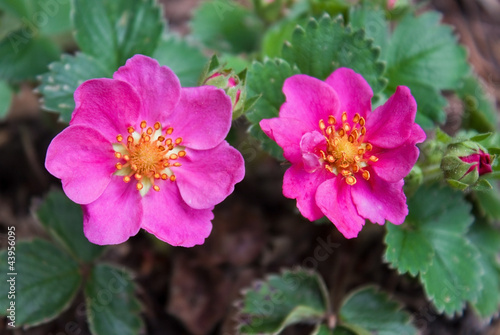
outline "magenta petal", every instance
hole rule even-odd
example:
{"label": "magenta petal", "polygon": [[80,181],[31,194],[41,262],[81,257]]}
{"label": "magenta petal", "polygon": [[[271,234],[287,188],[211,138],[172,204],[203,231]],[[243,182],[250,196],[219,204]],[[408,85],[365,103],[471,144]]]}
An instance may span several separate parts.
{"label": "magenta petal", "polygon": [[283,117],[301,120],[309,130],[314,130],[319,129],[319,119],[327,120],[328,116],[332,115],[337,118],[340,116],[339,111],[340,104],[338,95],[328,84],[318,79],[305,75],[295,75],[284,81],[283,92],[286,97],[286,101],[281,107],[279,116]]}
{"label": "magenta petal", "polygon": [[84,222],[84,233],[90,242],[101,245],[118,244],[126,241],[129,237],[137,234],[140,228],[142,216],[141,196],[132,183],[127,184],[123,182],[120,177],[115,177],[100,197],[95,201],[87,205],[82,206]]}
{"label": "magenta petal", "polygon": [[83,125],[98,130],[110,142],[116,142],[116,135],[126,133],[128,126],[136,126],[137,121],[141,112],[141,102],[136,90],[127,83],[111,79],[104,79],[94,79],[86,81],[78,87],[74,94],[76,106],[70,125]]}
{"label": "magenta petal", "polygon": [[317,220],[325,215],[323,213],[317,205],[315,197],[318,186],[333,175],[330,173],[323,169],[313,173],[309,173],[304,170],[301,164],[294,164],[284,173],[283,188],[283,194],[285,197],[297,200],[297,206],[302,215],[311,221]]}
{"label": "magenta petal", "polygon": [[244,161],[242,155],[225,141],[215,148],[207,150],[187,150],[187,155],[180,161],[182,166],[178,168],[172,168],[176,176],[176,180],[182,198],[188,206],[197,209],[203,209],[210,208],[224,200],[227,196],[233,192],[235,184],[241,181],[244,176]]}
{"label": "magenta petal", "polygon": [[359,215],[354,205],[351,193],[351,187],[342,178],[334,178],[326,181],[319,186],[316,195],[316,201],[321,210],[328,218],[346,238],[355,238],[362,229],[365,222],[364,218]]}
{"label": "magenta petal", "polygon": [[170,115],[179,101],[180,96],[181,86],[178,78],[171,69],[165,66],[160,66],[156,60],[143,55],[136,55],[126,61],[125,65],[121,67],[114,73],[113,78],[117,80],[125,81],[135,88],[141,99],[143,107],[143,112],[141,115],[141,120],[145,120],[151,125],[158,121],[164,123],[166,117]]}
{"label": "magenta petal", "polygon": [[304,134],[311,130],[305,123],[300,120],[281,117],[277,118],[261,120],[259,124],[266,135],[275,141],[279,146],[283,148],[284,156],[289,162],[298,163],[302,161],[302,156],[300,148],[300,142]]}
{"label": "magenta petal", "polygon": [[403,144],[410,136],[414,129],[414,121],[416,113],[416,103],[408,88],[404,86],[398,86],[395,92],[386,103],[378,108],[367,116],[366,123],[367,134],[366,135],[366,141],[377,147],[388,148],[394,148]]}
{"label": "magenta petal", "polygon": [[380,151],[375,150],[373,153],[379,160],[371,165],[377,176],[389,182],[396,182],[407,176],[417,161],[419,154],[419,149],[414,144],[410,143],[393,149],[380,149]]}
{"label": "magenta petal", "polygon": [[371,88],[364,78],[359,74],[348,68],[339,68],[330,75],[325,81],[332,87],[333,87],[340,99],[340,112],[347,112],[348,120],[351,121],[357,112],[362,117],[366,118],[367,114],[371,112],[371,100],[373,96],[373,92]]}
{"label": "magenta petal", "polygon": [[311,173],[322,167],[323,163],[318,155],[319,150],[326,150],[326,139],[322,134],[317,131],[313,131],[303,135],[300,144],[300,146],[304,168],[307,172]]}
{"label": "magenta petal", "polygon": [[426,134],[422,128],[416,123],[412,125],[412,130],[409,141],[410,141],[413,143],[420,143],[424,142],[426,138]]}
{"label": "magenta petal", "polygon": [[149,192],[144,198],[143,204],[144,212],[143,223],[142,227],[150,233],[154,235],[158,238],[174,246],[191,247],[195,245],[203,244],[205,240],[210,234],[212,227],[211,221],[213,218],[212,208],[204,209],[194,209],[188,206],[181,198],[176,183],[172,183],[167,186],[162,188],[159,192]]}
{"label": "magenta petal", "polygon": [[183,140],[182,145],[191,148],[201,150],[214,148],[224,140],[230,129],[232,117],[232,106],[230,97],[223,91],[212,86],[203,86],[191,88],[182,88],[180,101],[173,113],[169,117],[166,126],[171,126],[174,128],[173,137],[182,137]]}
{"label": "magenta petal", "polygon": [[47,151],[45,166],[48,171],[56,177],[62,180],[63,189],[68,197],[73,201],[79,204],[87,204],[97,199],[109,184],[112,173],[116,170],[114,166],[115,162],[114,152],[111,143],[107,140],[98,131],[82,126],[70,126],[64,130],[53,139]]}
{"label": "magenta petal", "polygon": [[406,197],[403,191],[404,180],[393,183],[390,183],[379,178],[373,177],[367,181],[359,177],[357,182],[352,188],[352,198],[360,215],[374,223],[383,224],[387,220],[394,224],[402,224],[408,214],[408,208],[406,204]]}

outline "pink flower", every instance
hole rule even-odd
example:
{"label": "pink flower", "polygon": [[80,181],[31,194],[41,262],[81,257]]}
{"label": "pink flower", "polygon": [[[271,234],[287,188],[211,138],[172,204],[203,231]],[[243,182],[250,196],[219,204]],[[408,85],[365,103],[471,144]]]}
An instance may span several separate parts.
{"label": "pink flower", "polygon": [[389,9],[393,9],[397,1],[398,0],[388,0],[387,3],[388,10]]}
{"label": "pink flower", "polygon": [[224,140],[231,126],[231,100],[222,90],[209,86],[181,88],[178,78],[170,69],[143,55],[136,55],[115,73],[112,79],[95,79],[84,82],[75,92],[76,107],[69,127],[54,138],[48,149],[45,166],[49,172],[62,180],[63,189],[70,199],[82,205],[84,217],[84,234],[94,244],[117,244],[125,241],[143,228],[168,244],[188,247],[202,243],[211,232],[214,206],[226,198],[244,175],[244,162],[241,154]]}
{"label": "pink flower", "polygon": [[471,155],[459,157],[463,162],[472,164],[464,176],[476,169],[478,170],[479,176],[492,172],[491,161],[491,156],[487,153],[480,149],[479,149],[477,153],[469,154]]}
{"label": "pink flower", "polygon": [[367,219],[375,223],[382,224],[387,220],[395,224],[401,224],[408,213],[405,195],[403,191],[404,177],[408,174],[418,158],[419,152],[415,144],[425,140],[425,133],[414,121],[416,110],[416,103],[407,87],[399,86],[393,96],[383,105],[371,112],[372,90],[362,76],[347,68],[340,68],[330,75],[325,82],[305,75],[296,75],[286,79],[283,89],[287,101],[281,106],[279,118],[261,120],[260,125],[264,132],[284,149],[284,157],[293,164],[284,174],[283,193],[287,198],[297,199],[297,206],[302,215],[312,221],[327,216],[347,239],[356,237]]}

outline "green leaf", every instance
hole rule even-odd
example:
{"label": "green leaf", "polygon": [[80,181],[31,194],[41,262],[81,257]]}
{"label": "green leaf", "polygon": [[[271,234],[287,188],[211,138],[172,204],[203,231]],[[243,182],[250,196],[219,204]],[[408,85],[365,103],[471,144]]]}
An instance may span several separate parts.
{"label": "green leaf", "polygon": [[500,231],[489,224],[484,220],[478,219],[471,228],[468,235],[470,239],[480,251],[479,262],[484,271],[481,277],[482,283],[482,289],[477,300],[473,305],[474,308],[481,317],[490,317],[497,312],[500,304],[500,264],[498,263],[497,256],[500,250]]}
{"label": "green leaf", "polygon": [[113,72],[129,58],[136,54],[152,55],[164,29],[164,24],[161,11],[154,0],[145,0],[141,1],[131,0],[74,0],[73,22],[75,29],[75,39],[83,52],[100,60],[105,65],[107,69]]}
{"label": "green leaf", "polygon": [[83,233],[83,219],[81,207],[70,200],[60,191],[52,191],[47,197],[39,208],[36,213],[39,220],[46,230],[70,252],[76,258],[86,262],[90,262],[96,259],[104,251],[103,247],[90,243]]}
{"label": "green leaf", "polygon": [[26,80],[34,80],[36,76],[47,71],[47,65],[58,58],[60,53],[59,49],[52,41],[45,37],[41,36],[27,36],[22,29],[8,34],[0,43],[0,79],[15,82]]}
{"label": "green leaf", "polygon": [[493,104],[493,100],[487,94],[476,76],[470,75],[464,79],[462,87],[457,92],[458,95],[464,103],[464,115],[462,121],[462,126],[466,129],[474,129],[480,132],[494,131],[498,120],[497,112]]}
{"label": "green leaf", "polygon": [[477,199],[476,204],[483,215],[489,218],[496,220],[500,220],[500,199],[499,190],[495,183],[492,185],[494,189],[478,192],[473,193]]}
{"label": "green leaf", "polygon": [[32,29],[45,35],[55,35],[70,31],[72,27],[70,17],[71,5],[71,1],[49,0],[51,1],[43,0],[29,0],[24,2],[30,5],[29,12],[21,16],[23,23],[23,25],[29,29]]}
{"label": "green leaf", "polygon": [[381,48],[382,53],[386,50],[389,42],[389,26],[385,17],[385,13],[382,9],[371,8],[365,5],[361,6],[351,7],[349,15],[349,24],[355,29],[364,29],[367,38],[373,39],[374,45]]}
{"label": "green leaf", "polygon": [[172,69],[179,78],[183,87],[196,86],[200,76],[208,59],[203,54],[200,49],[187,43],[186,40],[173,35],[165,35],[160,41],[152,57],[158,60],[161,65],[165,65]]}
{"label": "green leaf", "polygon": [[473,219],[470,213],[471,207],[463,198],[463,194],[447,188],[439,188],[435,186],[422,186],[408,202],[409,212],[405,222],[401,226],[390,225],[387,230],[385,259],[401,273],[409,272],[413,275],[420,274],[420,279],[428,296],[439,311],[444,311],[449,315],[462,310],[466,301],[475,301],[481,289],[481,276],[482,268],[477,262],[479,255],[477,249],[466,237],[466,233]]}
{"label": "green leaf", "polygon": [[283,20],[274,25],[267,30],[263,38],[262,45],[262,49],[261,53],[262,55],[270,58],[281,57],[282,49],[285,42],[291,39],[293,32],[298,25],[305,25],[308,21],[305,19],[299,19],[297,20]]}
{"label": "green leaf", "polygon": [[195,10],[191,24],[192,32],[193,36],[199,40],[207,47],[222,52],[237,53],[250,52],[255,51],[258,47],[260,37],[263,31],[263,23],[254,13],[233,1],[227,0],[217,0],[204,2]]}
{"label": "green leaf", "polygon": [[34,12],[34,4],[33,0],[0,0],[0,9],[4,10],[19,17],[27,17]]}
{"label": "green leaf", "polygon": [[[16,325],[34,326],[52,320],[69,307],[78,290],[82,280],[77,263],[68,255],[47,241],[36,239],[29,242],[18,242],[15,247],[15,264],[7,264],[7,250],[0,251],[0,270],[2,274],[0,282],[0,291],[6,293],[0,295],[0,314],[6,315],[10,302],[15,300],[15,315]],[[7,293],[10,287],[6,281],[15,276],[15,299],[9,300]],[[13,272],[18,275],[8,275]],[[8,269],[13,265],[15,269]]]}
{"label": "green leaf", "polygon": [[9,85],[4,81],[0,81],[0,120],[4,118],[7,114],[10,108],[13,96],[13,92]]}
{"label": "green leaf", "polygon": [[[317,326],[310,335],[330,335],[335,334],[339,335],[336,333],[332,333],[332,332],[326,325],[322,324],[318,324]],[[348,333],[347,335],[349,335]]]}
{"label": "green leaf", "polygon": [[366,38],[364,30],[356,30],[352,31],[350,27],[344,27],[342,17],[333,20],[326,14],[318,21],[311,18],[305,27],[297,27],[292,34],[291,44],[285,44],[282,52],[283,58],[291,64],[296,64],[302,73],[324,80],[336,69],[342,67],[348,67],[361,74],[367,81],[376,95],[386,86],[386,81],[382,76],[385,66],[379,59],[380,50],[373,46],[373,41]]}
{"label": "green leaf", "polygon": [[351,330],[357,334],[398,335],[403,334],[408,335],[417,334],[417,330],[410,322],[410,317],[408,313],[401,311],[401,307],[399,303],[391,300],[385,293],[379,292],[373,287],[366,287],[352,293],[343,303],[340,309],[339,318],[342,326]]}
{"label": "green leaf", "polygon": [[417,121],[421,122],[427,119],[436,122],[443,122],[445,115],[442,109],[444,101],[438,91],[445,89],[459,89],[462,79],[470,69],[467,62],[465,49],[458,45],[450,27],[439,23],[441,16],[436,12],[429,12],[416,17],[410,15],[406,16],[397,26],[391,38],[388,48],[383,57],[387,62],[387,69],[385,76],[390,80],[386,90],[393,93],[398,85],[404,85],[410,88],[417,102],[420,117]]}
{"label": "green leaf", "polygon": [[110,265],[100,264],[94,267],[91,272],[85,287],[85,294],[87,313],[90,329],[93,335],[107,335],[111,334],[130,335],[139,334],[144,325],[139,315],[141,307],[135,295],[135,288],[130,274],[123,270]]}
{"label": "green leaf", "polygon": [[[410,226],[401,228],[392,224],[386,225],[387,231],[385,241],[387,248],[385,255],[385,261],[389,262],[391,266],[397,269],[399,273],[409,272],[412,276],[416,276],[419,272],[426,270],[435,254],[432,246],[424,232],[415,230]],[[408,217],[407,221],[411,220]]]}
{"label": "green leaf", "polygon": [[319,322],[329,310],[328,294],[321,278],[315,273],[299,269],[294,271],[286,271],[281,275],[270,275],[266,281],[258,282],[245,292],[239,315],[241,320],[240,329],[241,334],[278,334],[289,325],[301,322]]}
{"label": "green leaf", "polygon": [[73,95],[78,86],[86,80],[94,78],[111,77],[113,73],[111,69],[104,67],[99,61],[92,57],[82,53],[76,53],[76,56],[68,55],[62,55],[60,60],[49,65],[50,72],[43,74],[40,78],[41,83],[37,90],[43,95],[42,108],[47,110],[60,113],[60,119],[65,122],[69,122],[75,106]]}
{"label": "green leaf", "polygon": [[258,124],[261,120],[279,116],[279,110],[281,106],[285,101],[285,97],[282,91],[283,83],[287,78],[299,73],[297,67],[292,67],[285,61],[281,59],[268,60],[263,63],[254,62],[248,70],[246,82],[247,96],[251,98],[255,96],[262,95],[252,108],[246,113],[247,118],[253,125],[250,130],[250,133],[262,142],[263,148],[277,158],[283,160],[283,151],[278,145],[263,133]]}

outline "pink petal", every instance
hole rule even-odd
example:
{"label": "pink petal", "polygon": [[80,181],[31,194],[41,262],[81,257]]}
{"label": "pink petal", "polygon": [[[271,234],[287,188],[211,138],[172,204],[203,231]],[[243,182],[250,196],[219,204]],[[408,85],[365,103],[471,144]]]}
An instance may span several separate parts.
{"label": "pink petal", "polygon": [[424,142],[426,138],[426,134],[422,128],[416,122],[412,127],[412,131],[410,137],[410,141],[413,143],[420,143]]}
{"label": "pink petal", "polygon": [[201,150],[213,148],[218,145],[224,140],[230,129],[232,117],[232,106],[230,97],[223,91],[212,86],[203,86],[191,88],[182,88],[180,100],[175,110],[168,118],[167,125],[174,127],[173,138],[182,137],[183,140],[182,145],[191,148]]}
{"label": "pink petal", "polygon": [[148,124],[152,125],[158,121],[164,123],[166,117],[171,114],[178,102],[180,97],[181,86],[178,78],[171,69],[165,66],[160,66],[156,60],[143,55],[136,55],[126,61],[125,65],[121,67],[114,73],[113,78],[117,80],[125,81],[135,88],[141,98],[143,109],[141,116],[141,120],[146,120]]}
{"label": "pink petal", "polygon": [[346,238],[355,238],[362,229],[365,222],[364,218],[359,215],[354,204],[351,194],[352,187],[347,184],[342,178],[334,178],[326,181],[319,186],[316,195],[316,201],[320,209]]}
{"label": "pink petal", "polygon": [[322,167],[323,165],[322,161],[320,161],[319,150],[326,151],[326,139],[322,134],[317,131],[315,131],[304,134],[300,142],[300,146],[304,168],[307,172],[311,173]]}
{"label": "pink petal", "polygon": [[309,173],[304,170],[302,164],[294,164],[284,173],[283,188],[283,194],[285,197],[297,200],[297,207],[303,216],[312,221],[316,220],[324,216],[323,213],[317,205],[315,197],[318,186],[327,180],[327,179],[332,177],[331,173],[323,169],[313,173]]}
{"label": "pink petal", "polygon": [[408,174],[417,161],[419,154],[419,150],[413,143],[409,143],[393,149],[386,149],[374,150],[373,153],[379,160],[371,165],[376,174],[381,178],[388,182],[395,182],[399,181],[408,175]]}
{"label": "pink petal", "polygon": [[366,135],[366,141],[377,147],[388,148],[394,148],[403,144],[410,136],[413,131],[416,112],[416,103],[409,89],[404,86],[398,86],[395,92],[386,103],[378,108],[367,116],[366,123],[367,134]]}
{"label": "pink petal", "polygon": [[332,73],[325,81],[335,90],[340,100],[340,112],[346,112],[348,117],[348,121],[351,121],[357,112],[362,117],[366,118],[367,114],[371,112],[371,100],[373,96],[373,92],[371,88],[364,78],[359,74],[348,68],[339,68]]}
{"label": "pink petal", "polygon": [[275,141],[279,146],[283,148],[285,159],[293,163],[298,163],[302,161],[302,156],[300,148],[300,142],[303,135],[311,129],[304,123],[300,120],[282,117],[278,117],[280,118],[266,119],[261,120],[259,124],[266,135]]}
{"label": "pink petal", "polygon": [[116,176],[109,185],[101,196],[95,201],[89,204],[82,206],[84,222],[84,233],[90,242],[101,245],[118,244],[126,241],[129,237],[137,234],[140,228],[142,216],[141,196],[133,183],[126,183]]}
{"label": "pink petal", "polygon": [[408,209],[406,203],[406,197],[403,191],[404,180],[393,183],[390,183],[374,176],[367,181],[362,178],[358,178],[357,182],[352,188],[352,198],[360,215],[374,223],[383,224],[387,220],[394,224],[402,224],[408,214]]}
{"label": "pink petal", "polygon": [[115,162],[114,152],[111,143],[95,130],[84,126],[70,126],[64,130],[53,139],[47,151],[45,166],[48,171],[53,175],[61,179],[64,191],[69,198],[73,201],[80,204],[87,204],[93,202],[104,192],[110,181],[112,173],[116,170],[114,166]]}
{"label": "pink petal", "polygon": [[161,188],[159,192],[151,191],[143,198],[143,204],[144,214],[142,228],[153,234],[158,238],[174,246],[191,247],[195,245],[203,244],[205,240],[210,234],[212,227],[211,221],[213,218],[212,208],[204,209],[194,209],[187,205],[182,199],[179,193],[176,183],[171,183]]}
{"label": "pink petal", "polygon": [[326,121],[331,114],[338,119],[341,115],[339,111],[340,105],[339,97],[332,87],[320,80],[306,75],[294,75],[284,81],[283,92],[286,97],[286,101],[281,107],[279,117],[293,118],[302,121],[309,130],[314,130],[319,129],[319,120],[322,119]]}
{"label": "pink petal", "polygon": [[141,102],[136,90],[127,83],[111,79],[102,78],[89,80],[80,85],[77,89],[74,94],[76,106],[70,125],[83,125],[98,130],[110,142],[116,142],[116,136],[119,134],[124,134],[129,126],[136,126],[137,121],[141,112]]}
{"label": "pink petal", "polygon": [[177,168],[172,168],[176,176],[176,180],[182,198],[188,206],[197,209],[202,209],[211,208],[215,205],[221,202],[230,194],[234,191],[234,186],[243,179],[245,171],[243,157],[239,152],[224,141],[215,148],[207,150],[187,150],[187,155],[178,161],[183,165]]}

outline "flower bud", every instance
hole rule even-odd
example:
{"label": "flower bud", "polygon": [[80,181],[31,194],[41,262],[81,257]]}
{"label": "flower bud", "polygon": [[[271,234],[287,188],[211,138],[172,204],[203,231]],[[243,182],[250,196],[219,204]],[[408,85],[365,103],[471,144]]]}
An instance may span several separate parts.
{"label": "flower bud", "polygon": [[203,81],[203,85],[209,85],[217,87],[223,89],[230,97],[232,102],[233,112],[233,119],[237,118],[243,112],[244,102],[244,86],[239,77],[231,70],[224,70],[217,70],[211,74],[210,74],[208,78]]}
{"label": "flower bud", "polygon": [[476,184],[480,176],[492,172],[492,161],[491,157],[484,148],[475,142],[469,140],[461,142],[450,144],[445,153],[441,163],[441,168],[447,181],[454,181],[467,186],[472,186]]}

